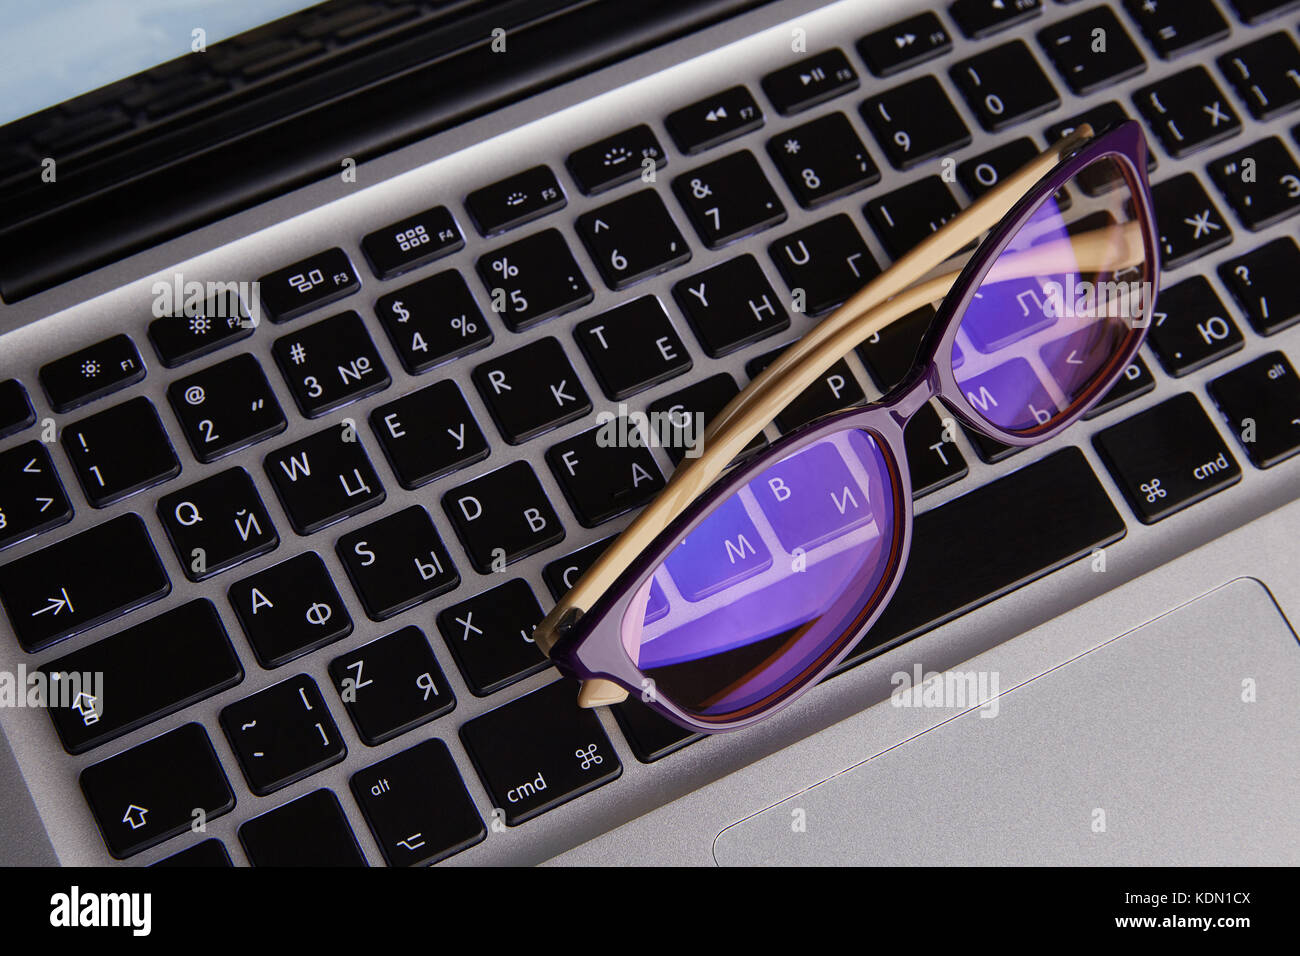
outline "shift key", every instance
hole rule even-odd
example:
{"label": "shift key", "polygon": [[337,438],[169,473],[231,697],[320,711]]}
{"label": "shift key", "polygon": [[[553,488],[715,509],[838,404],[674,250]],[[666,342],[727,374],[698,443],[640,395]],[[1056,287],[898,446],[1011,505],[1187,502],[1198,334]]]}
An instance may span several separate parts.
{"label": "shift key", "polygon": [[166,595],[172,587],[140,517],[127,513],[88,530],[49,545],[0,568],[0,598],[21,646],[32,653]]}

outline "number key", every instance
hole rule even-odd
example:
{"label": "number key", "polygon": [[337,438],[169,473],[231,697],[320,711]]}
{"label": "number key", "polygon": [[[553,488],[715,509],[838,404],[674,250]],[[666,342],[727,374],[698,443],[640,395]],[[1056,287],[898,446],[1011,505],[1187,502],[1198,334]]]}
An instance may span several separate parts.
{"label": "number key", "polygon": [[747,151],[740,151],[673,179],[673,189],[703,241],[711,248],[719,248],[731,242],[785,220],[788,214],[766,179],[753,155]]}
{"label": "number key", "polygon": [[643,279],[666,271],[691,259],[690,250],[656,191],[646,189],[584,214],[577,219],[576,228],[609,288],[619,290]]}
{"label": "number key", "polygon": [[421,280],[380,298],[376,304],[376,312],[393,347],[408,372],[418,374],[487,346],[493,341],[493,335],[463,277],[456,270],[448,270]]}
{"label": "number key", "polygon": [[492,307],[514,332],[523,331],[547,319],[579,307],[591,301],[594,295],[561,234],[556,229],[548,229],[510,244],[478,259],[476,265],[480,278],[492,299]]}
{"label": "number key", "polygon": [[925,75],[905,84],[868,99],[861,104],[860,113],[893,166],[902,170],[910,169],[932,158],[960,148],[971,142],[971,134],[948,99],[936,77]]}
{"label": "number key", "polygon": [[323,320],[275,341],[272,352],[303,414],[311,419],[388,387],[392,380],[357,312],[348,312]]}
{"label": "number key", "polygon": [[102,508],[169,479],[180,473],[181,467],[155,410],[147,398],[140,396],[63,428],[62,443],[73,464],[84,492],[94,508]]}
{"label": "number key", "polygon": [[771,138],[766,148],[798,202],[806,208],[813,208],[879,181],[881,174],[843,113],[835,112]]}
{"label": "number key", "polygon": [[1027,46],[1017,39],[953,65],[949,74],[986,130],[995,132],[1055,108],[1060,102],[1059,97]]}
{"label": "number key", "polygon": [[168,398],[195,457],[201,462],[208,463],[283,431],[286,426],[285,416],[257,360],[244,353],[175,382],[168,388]]}

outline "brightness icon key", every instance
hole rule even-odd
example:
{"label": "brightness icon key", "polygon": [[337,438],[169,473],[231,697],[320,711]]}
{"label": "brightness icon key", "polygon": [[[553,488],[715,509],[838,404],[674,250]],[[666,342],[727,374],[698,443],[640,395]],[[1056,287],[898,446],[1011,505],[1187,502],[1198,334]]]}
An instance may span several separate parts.
{"label": "brightness icon key", "polygon": [[124,334],[119,334],[49,363],[40,369],[39,378],[55,412],[64,412],[74,409],[133,384],[143,378],[146,372],[144,364],[132,340]]}

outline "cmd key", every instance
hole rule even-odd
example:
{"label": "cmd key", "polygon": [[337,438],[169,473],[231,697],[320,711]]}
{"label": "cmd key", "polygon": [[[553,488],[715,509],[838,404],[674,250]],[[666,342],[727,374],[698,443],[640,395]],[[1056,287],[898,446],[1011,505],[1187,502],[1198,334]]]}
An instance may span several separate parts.
{"label": "cmd key", "polygon": [[205,730],[198,723],[190,723],[84,769],[80,778],[81,786],[111,854],[121,860],[189,830],[196,819],[195,810],[201,811],[208,821],[232,810],[236,800]]}
{"label": "cmd key", "polygon": [[15,634],[23,648],[31,653],[165,596],[172,588],[140,516],[129,513],[47,546],[0,568],[0,602],[7,612]]}
{"label": "cmd key", "polygon": [[245,675],[214,605],[206,599],[198,599],[167,611],[42,666],[46,675],[102,673],[105,701],[97,700],[92,694],[79,695],[70,707],[51,707],[48,711],[65,749],[72,754],[82,753],[239,683]]}
{"label": "cmd key", "polygon": [[1241,468],[1193,394],[1181,393],[1095,435],[1094,444],[1139,519],[1150,525],[1240,481]]}
{"label": "cmd key", "polygon": [[516,826],[619,777],[623,768],[594,711],[576,707],[577,684],[569,680],[560,680],[463,724],[460,736],[496,807],[502,808],[508,826]]}

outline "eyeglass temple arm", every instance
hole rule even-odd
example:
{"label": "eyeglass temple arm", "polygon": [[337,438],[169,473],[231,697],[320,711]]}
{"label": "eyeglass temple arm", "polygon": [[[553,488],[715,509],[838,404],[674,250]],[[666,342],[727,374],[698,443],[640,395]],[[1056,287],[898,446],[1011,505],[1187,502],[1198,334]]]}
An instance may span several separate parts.
{"label": "eyeglass temple arm", "polygon": [[[956,272],[910,287],[938,263],[947,260],[1002,219],[1031,186],[1092,137],[1092,129],[1084,124],[985,194],[875,278],[783,354],[723,409],[706,430],[702,455],[684,460],[662,491],[600,556],[536,628],[532,639],[548,655],[557,638],[556,627],[572,610],[586,611],[661,530],[705,490],[749,440],[818,375],[861,340],[916,309],[942,298],[958,277]],[[579,706],[591,707],[620,702],[628,696],[624,689],[606,680],[587,680],[579,693]],[[816,353],[825,353],[842,348],[825,366],[807,361]]]}

